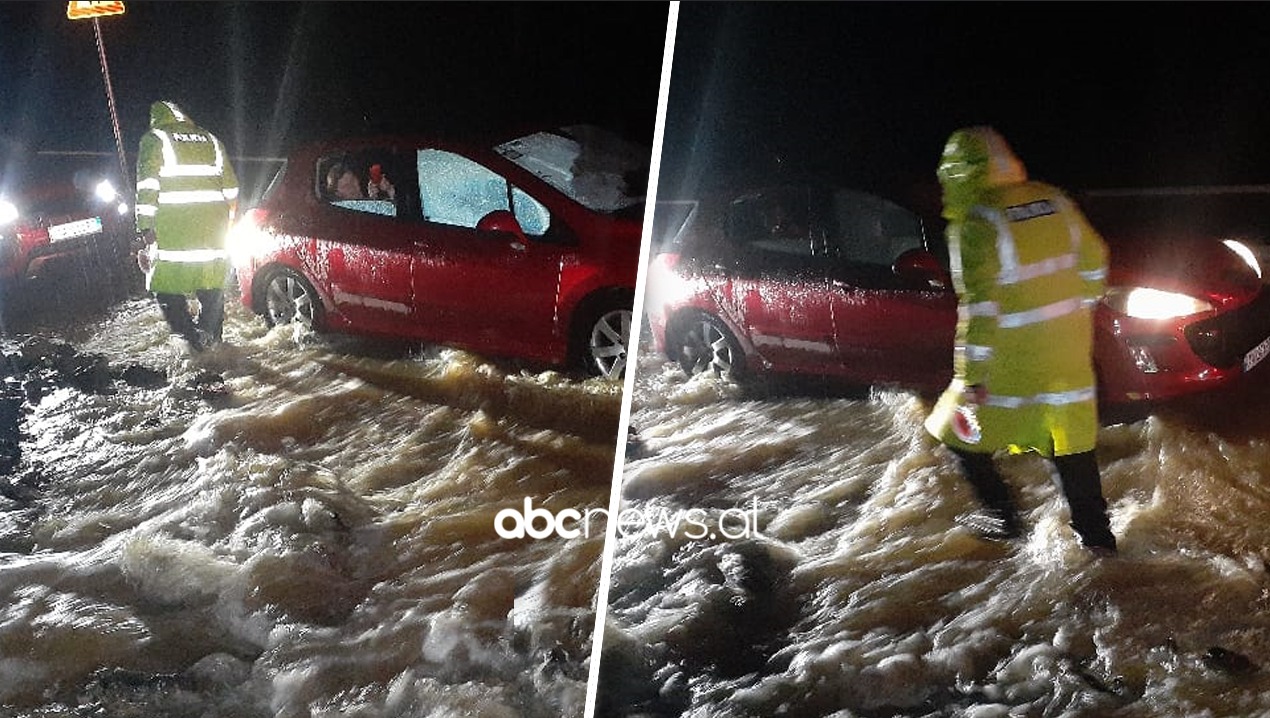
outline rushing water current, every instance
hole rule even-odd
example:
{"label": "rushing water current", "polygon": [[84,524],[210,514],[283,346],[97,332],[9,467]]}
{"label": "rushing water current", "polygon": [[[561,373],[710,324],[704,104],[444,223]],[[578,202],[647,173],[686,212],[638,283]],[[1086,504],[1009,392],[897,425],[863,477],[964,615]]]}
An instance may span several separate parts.
{"label": "rushing water current", "polygon": [[1123,716],[1270,716],[1270,429],[1264,385],[1215,402],[1157,412],[1148,418],[1103,426],[1097,453],[1120,556],[1099,560],[1080,547],[1067,523],[1067,508],[1045,462],[1034,455],[1003,458],[1001,466],[1021,505],[1027,532],[1013,543],[986,542],[957,522],[975,504],[950,455],[923,434],[921,423],[931,403],[903,391],[879,390],[863,395],[739,389],[706,375],[689,380],[645,345],[641,347],[630,421],[638,436],[623,470],[623,514],[609,594],[598,705],[605,716]]}
{"label": "rushing water current", "polygon": [[0,482],[0,716],[29,718],[59,716],[280,716],[580,716],[583,710],[603,538],[503,540],[493,530],[497,511],[521,506],[525,497],[551,510],[607,506],[622,393],[620,384],[496,365],[455,350],[364,351],[366,345],[266,326],[230,299],[224,344],[196,356],[169,335],[153,300],[134,297],[70,328],[10,333],[3,339],[6,359],[64,353],[96,358],[100,381],[86,389],[26,373],[19,425],[20,455]]}

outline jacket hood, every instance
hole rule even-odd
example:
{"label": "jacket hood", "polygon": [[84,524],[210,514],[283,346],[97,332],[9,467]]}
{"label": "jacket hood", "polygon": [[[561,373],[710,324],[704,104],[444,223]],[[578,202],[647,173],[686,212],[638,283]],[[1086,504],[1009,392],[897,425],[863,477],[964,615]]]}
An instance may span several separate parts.
{"label": "jacket hood", "polygon": [[1026,182],[1028,178],[1025,167],[1002,136],[991,127],[979,126],[957,130],[951,135],[944,148],[936,174],[943,189],[945,217],[959,216],[988,192],[999,187]]}
{"label": "jacket hood", "polygon": [[186,122],[191,122],[190,118],[174,103],[170,101],[157,101],[152,104],[150,110],[150,127],[156,127],[162,125]]}

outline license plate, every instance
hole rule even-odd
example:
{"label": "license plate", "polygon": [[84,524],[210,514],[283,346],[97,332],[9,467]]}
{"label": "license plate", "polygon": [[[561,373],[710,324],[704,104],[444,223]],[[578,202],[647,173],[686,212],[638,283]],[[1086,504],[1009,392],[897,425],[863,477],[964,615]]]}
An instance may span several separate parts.
{"label": "license plate", "polygon": [[1245,355],[1243,362],[1244,371],[1248,372],[1270,354],[1270,337],[1268,337]]}
{"label": "license plate", "polygon": [[55,242],[100,233],[103,229],[102,221],[99,216],[86,219],[50,226],[48,232],[50,241]]}

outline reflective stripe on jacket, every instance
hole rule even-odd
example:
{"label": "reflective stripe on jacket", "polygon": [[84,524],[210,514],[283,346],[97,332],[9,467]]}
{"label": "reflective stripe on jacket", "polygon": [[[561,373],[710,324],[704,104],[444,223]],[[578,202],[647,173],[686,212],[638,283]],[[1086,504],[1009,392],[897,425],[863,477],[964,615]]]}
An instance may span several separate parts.
{"label": "reflective stripe on jacket", "polygon": [[[1097,431],[1095,376],[1092,363],[1092,310],[1104,287],[1106,275],[1106,245],[1075,205],[1056,189],[1040,182],[1026,182],[994,189],[962,219],[950,221],[948,233],[953,278],[960,300],[954,359],[954,379],[925,422],[927,430],[942,441],[959,448],[979,452],[1035,450],[1049,457],[1093,450]],[[955,414],[963,409],[972,412],[980,430],[974,441],[957,437]],[[987,401],[980,406],[969,401],[967,387],[977,385],[987,388]]]}
{"label": "reflective stripe on jacket", "polygon": [[190,293],[196,290],[222,288],[229,269],[226,240],[238,196],[238,185],[235,173],[218,138],[192,122],[169,103],[158,102],[151,108],[151,129],[142,137],[138,153],[136,217],[138,231],[154,230],[156,243],[150,250],[152,265],[147,277],[147,289],[158,293]]}

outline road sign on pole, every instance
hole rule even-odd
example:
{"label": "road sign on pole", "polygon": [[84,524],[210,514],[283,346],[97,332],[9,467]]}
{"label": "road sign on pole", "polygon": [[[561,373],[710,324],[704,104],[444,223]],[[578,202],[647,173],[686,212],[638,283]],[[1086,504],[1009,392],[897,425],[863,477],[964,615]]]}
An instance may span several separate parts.
{"label": "road sign on pole", "polygon": [[124,2],[120,1],[104,2],[79,2],[73,1],[68,3],[67,12],[68,19],[82,19],[113,15],[125,14]]}
{"label": "road sign on pole", "polygon": [[131,183],[119,125],[113,90],[110,78],[103,38],[101,32],[99,20],[100,16],[119,15],[125,12],[124,4],[122,0],[107,2],[68,2],[67,17],[71,19],[91,19],[93,23],[100,63],[102,71],[115,141],[120,163],[121,176],[126,186]]}

